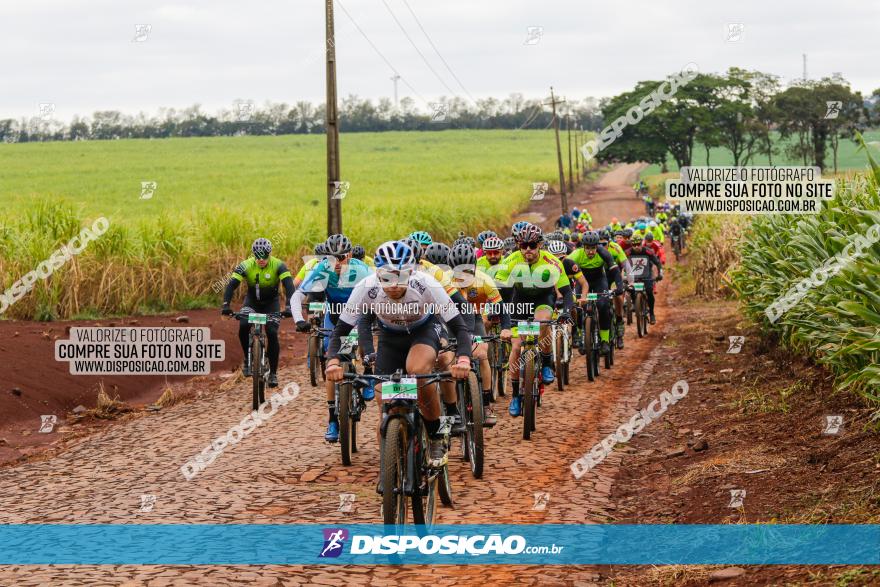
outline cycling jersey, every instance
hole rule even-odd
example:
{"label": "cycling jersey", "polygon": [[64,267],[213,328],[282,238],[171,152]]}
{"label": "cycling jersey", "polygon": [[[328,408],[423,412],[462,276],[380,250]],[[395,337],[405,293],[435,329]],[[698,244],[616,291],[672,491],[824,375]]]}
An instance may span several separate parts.
{"label": "cycling jersey", "polygon": [[501,296],[498,289],[495,284],[494,280],[487,274],[477,268],[473,276],[466,274],[457,279],[452,270],[448,272],[449,277],[454,283],[459,282],[468,284],[457,289],[468,302],[474,305],[478,313],[483,313],[484,306],[488,303],[495,304],[501,302]]}
{"label": "cycling jersey", "polygon": [[422,270],[426,273],[430,275],[443,286],[446,292],[450,296],[457,292],[457,288],[452,284],[451,279],[441,268],[422,258],[419,263]]}
{"label": "cycling jersey", "polygon": [[289,294],[293,294],[293,283],[290,272],[285,263],[276,257],[270,256],[267,265],[261,269],[257,263],[253,256],[239,263],[233,271],[224,293],[224,303],[230,302],[235,290],[242,281],[248,284],[247,302],[262,303],[277,300],[279,296],[279,286],[283,282]]}
{"label": "cycling jersey", "polygon": [[579,248],[568,256],[578,264],[585,278],[590,285],[591,290],[607,290],[610,277],[614,279],[620,289],[622,289],[622,282],[618,265],[606,248],[600,245],[591,257],[584,248]]}
{"label": "cycling jersey", "polygon": [[610,241],[605,247],[612,256],[615,261],[619,264],[621,264],[625,262],[627,258],[625,253],[622,248],[618,243],[614,241]]}
{"label": "cycling jersey", "polygon": [[649,228],[653,234],[655,239],[661,243],[663,243],[665,238],[663,229],[659,226],[653,228]]}
{"label": "cycling jersey", "polygon": [[484,271],[490,271],[492,267],[498,267],[504,258],[499,259],[498,263],[493,266],[485,255],[477,259],[476,267]]}
{"label": "cycling jersey", "polygon": [[306,278],[308,274],[322,259],[321,257],[313,257],[304,263],[303,267],[298,272],[295,277],[296,281],[301,282]]}
{"label": "cycling jersey", "polygon": [[327,300],[332,304],[344,303],[348,300],[356,284],[368,276],[371,272],[365,263],[356,259],[350,259],[347,264],[342,266],[338,275],[333,268],[338,261],[326,258],[320,261],[303,282],[293,297],[291,304],[294,319],[298,322],[303,320],[302,311],[302,302],[307,293],[325,292]]}
{"label": "cycling jersey", "polygon": [[662,266],[656,255],[651,250],[641,247],[637,250],[634,248],[629,251],[629,258],[632,265],[630,275],[631,281],[642,282],[653,282],[654,278],[651,266],[655,265],[662,274]]}
{"label": "cycling jersey", "polygon": [[569,279],[570,283],[578,279],[583,277],[581,270],[575,261],[567,257],[563,257],[565,258],[560,259],[563,265],[566,274]]}
{"label": "cycling jersey", "polygon": [[[345,306],[331,337],[327,358],[336,358],[340,347],[340,338],[347,335],[358,322],[360,315],[373,314],[386,336],[410,340],[410,333],[421,333],[437,316],[445,322],[454,333],[458,342],[456,355],[471,357],[471,335],[456,305],[438,281],[425,272],[413,272],[408,279],[406,292],[398,299],[389,298],[377,275],[372,274],[358,283]],[[441,327],[436,324],[438,332]]]}
{"label": "cycling jersey", "polygon": [[560,288],[570,286],[570,282],[560,261],[546,250],[540,250],[540,254],[535,263],[529,265],[521,251],[514,251],[499,264],[500,266],[493,276],[496,281],[504,287],[513,287],[519,290],[533,290],[550,288],[554,286]]}

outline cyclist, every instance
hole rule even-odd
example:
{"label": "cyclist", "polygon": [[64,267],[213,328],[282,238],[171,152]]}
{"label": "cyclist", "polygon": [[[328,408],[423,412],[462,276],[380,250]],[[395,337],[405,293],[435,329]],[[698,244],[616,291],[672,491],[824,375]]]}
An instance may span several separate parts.
{"label": "cyclist", "polygon": [[[650,325],[656,323],[654,308],[655,299],[654,294],[654,281],[652,265],[657,267],[658,271],[656,281],[661,281],[663,277],[662,264],[650,248],[645,246],[643,236],[635,234],[630,239],[631,247],[628,254],[632,268],[630,275],[630,282],[643,282],[648,304]],[[633,305],[635,305],[635,292],[632,291]]]}
{"label": "cyclist", "polygon": [[670,221],[669,226],[669,234],[671,239],[673,243],[678,239],[679,245],[682,250],[684,248],[684,240],[683,236],[684,230],[679,222],[677,218],[673,217]]}
{"label": "cyclist", "polygon": [[366,253],[364,247],[358,244],[353,246],[352,251],[352,258],[363,262],[369,267],[374,267],[374,265],[372,257],[366,256]]}
{"label": "cyclist", "polygon": [[555,240],[546,241],[546,247],[547,251],[555,256],[562,264],[571,285],[575,283],[574,290],[577,294],[587,291],[588,286],[584,277],[580,269],[575,261],[566,257],[569,253],[568,248],[563,241]]}
{"label": "cyclist", "polygon": [[[281,316],[279,285],[283,285],[288,300],[294,295],[294,283],[290,272],[284,262],[271,255],[272,245],[268,239],[258,238],[252,243],[252,256],[239,263],[232,272],[226,286],[221,311],[222,315],[232,315],[230,303],[235,292],[241,282],[246,282],[248,288],[241,310],[243,314],[262,313],[267,315],[266,330],[268,341],[267,353],[270,365],[269,388],[278,386],[277,375],[280,351],[278,334]],[[252,371],[249,361],[249,341],[250,327],[246,316],[239,319],[239,339],[244,355],[244,362],[242,370],[243,377],[251,377]],[[293,308],[288,302],[286,314]]]}
{"label": "cyclist", "polygon": [[666,258],[663,246],[657,242],[652,232],[648,232],[643,238],[644,247],[651,249],[663,266],[665,266]]}
{"label": "cyclist", "polygon": [[[629,261],[622,247],[613,239],[610,231],[606,229],[599,231],[600,241],[600,245],[605,247],[612,256],[620,269],[622,281],[629,269]],[[614,310],[618,320],[617,336],[622,338],[625,333],[624,309],[623,296],[619,295],[613,298]]]}
{"label": "cyclist", "polygon": [[[617,287],[614,295],[621,295],[624,291],[621,273],[617,263],[607,249],[600,245],[600,235],[593,230],[585,234],[582,241],[583,247],[570,254],[569,258],[577,263],[584,275],[589,287],[588,292],[601,293],[609,290],[609,283],[613,279]],[[599,312],[599,322],[601,346],[600,354],[605,355],[610,351],[611,308],[607,299],[600,298],[596,301]]]}
{"label": "cyclist", "polygon": [[615,231],[621,230],[624,228],[623,227],[620,223],[616,217],[612,217],[610,224],[610,230]]}
{"label": "cyclist", "polygon": [[[342,381],[343,373],[338,355],[342,337],[347,336],[360,317],[371,314],[376,316],[380,329],[374,372],[384,375],[391,374],[400,369],[409,374],[429,374],[433,369],[441,343],[441,320],[453,332],[458,342],[457,357],[450,370],[454,378],[465,379],[470,373],[471,337],[465,320],[440,283],[424,271],[416,271],[416,261],[412,248],[399,241],[389,241],[379,246],[374,257],[377,267],[376,272],[359,282],[349,299],[331,336],[326,373],[327,379],[333,382]],[[430,437],[429,460],[432,467],[440,467],[448,461],[446,439],[440,433],[440,407],[435,387],[431,385],[418,387],[419,409]]]}
{"label": "cyclist", "polygon": [[648,222],[648,232],[652,233],[654,238],[661,244],[663,244],[665,238],[663,229],[656,221],[652,220]]}
{"label": "cyclist", "polygon": [[478,234],[476,241],[477,246],[476,255],[478,258],[482,256],[483,252],[482,250],[483,246],[485,240],[491,237],[495,237],[499,236],[495,232],[490,230],[486,230]]}
{"label": "cyclist", "polygon": [[440,266],[449,266],[448,258],[450,250],[451,250],[449,246],[443,243],[438,242],[434,242],[425,249],[424,256],[429,263]]}
{"label": "cyclist", "polygon": [[[455,282],[460,283],[459,292],[472,305],[471,312],[473,319],[471,331],[475,336],[485,337],[487,335],[483,314],[489,310],[488,303],[500,309],[499,316],[501,324],[501,338],[507,342],[511,335],[509,317],[504,310],[501,296],[492,278],[477,267],[477,260],[473,249],[463,242],[452,248],[449,257],[450,263],[454,268]],[[488,343],[482,342],[477,345],[472,356],[480,361],[480,370],[483,388],[482,393],[483,397],[484,423],[487,427],[493,427],[498,420],[490,404],[492,400],[491,383],[491,368],[488,361]],[[468,315],[464,315],[466,323]],[[486,319],[492,319],[487,314]]]}
{"label": "cyclist", "polygon": [[498,236],[486,238],[482,246],[483,254],[477,261],[477,268],[487,272],[490,268],[498,265],[504,254],[505,244]]}
{"label": "cyclist", "polygon": [[593,219],[590,213],[585,209],[581,212],[579,220],[585,227],[585,231],[581,231],[582,235],[586,230],[590,230],[593,222]]}
{"label": "cyclist", "polygon": [[[518,233],[517,243],[519,250],[512,253],[502,261],[502,267],[495,275],[496,282],[501,284],[504,301],[513,304],[513,308],[520,308],[511,316],[515,320],[549,320],[552,316],[557,289],[563,299],[564,308],[557,318],[562,323],[571,323],[571,312],[574,306],[571,285],[562,265],[555,256],[540,248],[543,240],[543,232],[540,227],[530,224]],[[512,416],[521,416],[522,410],[519,383],[519,363],[521,338],[513,338],[509,360],[512,395],[509,412]],[[555,380],[552,362],[548,324],[542,324],[540,333],[541,379],[547,385]]]}
{"label": "cyclist", "polygon": [[[329,256],[320,262],[297,290],[292,299],[293,313],[297,331],[308,332],[311,328],[308,322],[304,319],[301,308],[306,295],[313,301],[323,295],[330,306],[325,308],[322,328],[333,329],[337,323],[344,303],[348,300],[356,284],[370,274],[370,270],[364,262],[352,258],[352,245],[349,239],[341,233],[329,236],[324,246]],[[339,425],[336,413],[334,384],[328,380],[325,387],[329,416],[325,439],[329,442],[337,442],[339,435]],[[373,388],[365,388],[363,394],[364,400],[372,400],[374,396]],[[324,336],[323,345],[323,353],[327,351],[330,339]]]}

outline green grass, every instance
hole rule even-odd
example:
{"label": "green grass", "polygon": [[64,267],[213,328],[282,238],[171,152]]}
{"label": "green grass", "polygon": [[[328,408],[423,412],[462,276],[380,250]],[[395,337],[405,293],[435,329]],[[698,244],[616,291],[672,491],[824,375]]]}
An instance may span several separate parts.
{"label": "green grass", "polygon": [[[249,245],[258,235],[272,238],[276,254],[298,270],[301,256],[326,237],[325,136],[281,136],[0,144],[0,293],[96,217],[105,215],[111,223],[110,231],[92,244],[71,262],[9,309],[5,317],[67,317],[81,312],[118,313],[169,308],[188,308],[216,298],[209,285],[229,272],[236,262],[249,254]],[[458,131],[361,133],[340,136],[341,178],[351,184],[343,203],[343,229],[350,238],[370,250],[385,240],[401,237],[416,229],[428,229],[437,240],[450,242],[461,229],[472,235],[487,228],[505,230],[512,214],[528,206],[533,181],[553,182],[557,172],[553,131]],[[159,186],[151,199],[141,199],[141,181],[155,181]]]}
{"label": "green grass", "polygon": [[[853,169],[864,170],[866,166],[865,155],[857,151],[858,145],[849,139],[841,139],[838,151],[838,170]],[[709,161],[711,166],[733,166],[733,160],[731,152],[724,148],[711,148]],[[773,164],[779,166],[803,166],[803,160],[799,158],[793,159],[782,153],[773,155]],[[703,145],[698,143],[693,147],[692,166],[706,166],[706,153]],[[660,174],[662,166],[652,165],[641,171],[641,177],[645,177]],[[765,166],[770,164],[766,155],[758,155],[750,161],[749,166]],[[863,136],[867,142],[880,141],[880,130],[867,131]],[[825,162],[828,168],[825,173],[830,175],[833,171],[833,158],[829,147]],[[678,172],[678,166],[671,156],[667,160],[667,167],[669,172]],[[869,146],[875,156],[880,155],[880,148],[876,146]],[[778,149],[783,150],[778,143]]]}

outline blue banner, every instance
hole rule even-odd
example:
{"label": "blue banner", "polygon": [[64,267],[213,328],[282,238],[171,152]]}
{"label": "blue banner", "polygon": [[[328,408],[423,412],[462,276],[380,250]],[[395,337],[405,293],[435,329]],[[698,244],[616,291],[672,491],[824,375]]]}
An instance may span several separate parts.
{"label": "blue banner", "polygon": [[438,525],[434,527],[366,525],[163,525],[94,525],[26,524],[0,526],[0,564],[160,564],[164,565],[349,564],[524,564],[553,565],[624,564],[628,565],[715,564],[880,565],[880,525]]}

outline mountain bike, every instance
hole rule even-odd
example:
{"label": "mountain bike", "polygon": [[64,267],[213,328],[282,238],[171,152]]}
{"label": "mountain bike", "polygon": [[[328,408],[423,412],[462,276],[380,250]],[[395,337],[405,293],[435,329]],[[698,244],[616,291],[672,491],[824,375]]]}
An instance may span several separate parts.
{"label": "mountain bike", "polygon": [[582,332],[582,336],[587,372],[588,381],[594,381],[599,374],[599,361],[601,353],[601,344],[599,330],[599,315],[597,302],[598,298],[598,293],[586,293],[587,304],[584,307],[584,319]]}
{"label": "mountain bike", "polygon": [[311,330],[309,336],[307,348],[308,349],[307,360],[309,371],[311,387],[316,387],[318,384],[318,374],[320,373],[321,380],[325,381],[325,374],[326,358],[323,351],[323,342],[325,337],[329,336],[332,330],[322,328],[325,306],[323,302],[309,302],[308,307],[310,318]]}
{"label": "mountain bike", "polygon": [[[343,465],[347,466],[351,465],[351,454],[357,452],[357,425],[366,406],[361,390],[348,381],[343,381],[335,385],[335,409],[339,425],[339,441]],[[343,340],[339,355],[344,374],[357,374],[353,362],[357,346],[357,333],[353,332]]]}
{"label": "mountain bike", "polygon": [[[418,387],[452,379],[449,372],[406,376],[399,370],[391,375],[361,375],[347,373],[342,376],[361,390],[372,382],[383,382],[381,393],[383,416],[381,428],[380,481],[378,490],[382,497],[382,509],[383,523],[387,525],[404,525],[410,520],[417,525],[433,525],[436,518],[438,496],[445,505],[451,505],[451,491],[447,464],[438,469],[429,465],[428,435],[418,408]],[[447,422],[441,430],[449,427]]]}
{"label": "mountain bike", "polygon": [[673,250],[676,260],[679,260],[682,251],[683,243],[683,232],[680,232],[679,235],[670,235],[672,240]]}
{"label": "mountain bike", "polygon": [[252,409],[257,410],[265,401],[265,389],[267,385],[270,372],[267,349],[268,344],[264,327],[269,317],[276,318],[280,321],[282,314],[278,312],[267,314],[251,312],[236,312],[231,315],[236,319],[247,318],[250,327],[249,336],[249,346],[247,358],[252,374]]}

